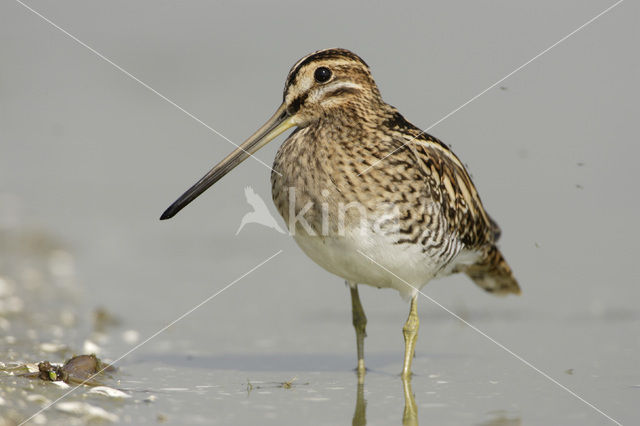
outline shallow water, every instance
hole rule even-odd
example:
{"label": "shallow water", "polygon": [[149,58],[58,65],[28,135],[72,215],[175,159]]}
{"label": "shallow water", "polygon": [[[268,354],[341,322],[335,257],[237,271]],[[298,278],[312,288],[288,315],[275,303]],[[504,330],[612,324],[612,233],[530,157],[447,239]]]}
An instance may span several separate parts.
{"label": "shallow water", "polygon": [[[0,362],[61,362],[74,354],[95,351],[105,360],[115,360],[274,254],[279,254],[117,362],[120,371],[103,381],[132,397],[120,400],[78,389],[61,402],[85,402],[105,410],[116,424],[358,424],[365,417],[368,425],[401,424],[406,400],[400,375],[403,351],[402,326],[409,308],[393,291],[365,287],[359,291],[369,320],[365,348],[368,371],[360,396],[354,368],[356,355],[348,288],[307,259],[289,237],[251,223],[235,234],[248,210],[243,189],[250,184],[271,208],[267,168],[250,159],[170,222],[157,221],[162,210],[233,147],[16,3],[0,4],[0,130],[0,279],[6,284],[0,288]],[[495,298],[480,291],[464,277],[451,277],[430,283],[425,293],[623,425],[638,423],[640,321],[637,258],[639,204],[636,131],[639,59],[635,54],[637,4],[626,2],[597,21],[430,131],[450,144],[470,169],[488,210],[503,227],[501,246],[524,290],[521,297]],[[370,64],[385,99],[424,129],[607,7],[600,2],[539,2],[527,9],[507,4],[414,4],[405,9],[389,5],[352,6],[339,4],[220,6],[203,2],[182,6],[153,2],[110,2],[110,6],[66,1],[29,4],[238,143],[251,133],[275,110],[288,66],[313,49],[339,45],[355,50]],[[412,384],[420,424],[448,425],[602,425],[615,423],[426,298],[419,299],[421,322]],[[0,425],[18,424],[68,391],[51,384],[0,373]],[[55,405],[30,421],[34,424],[86,424],[88,415],[63,413]],[[276,141],[257,155],[269,165],[280,142]],[[96,326],[92,317],[98,308],[117,320]]]}

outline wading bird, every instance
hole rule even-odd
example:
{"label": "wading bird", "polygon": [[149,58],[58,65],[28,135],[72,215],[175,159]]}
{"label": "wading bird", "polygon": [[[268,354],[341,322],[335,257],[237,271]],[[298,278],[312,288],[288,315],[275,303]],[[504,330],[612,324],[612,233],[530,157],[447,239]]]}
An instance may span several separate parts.
{"label": "wading bird", "polygon": [[403,297],[410,299],[410,313],[404,326],[405,352],[402,378],[409,378],[419,324],[416,306],[418,291],[432,279],[463,271],[481,288],[495,294],[520,293],[519,287],[496,244],[500,234],[498,226],[488,215],[465,167],[447,145],[408,122],[396,109],[384,102],[367,65],[359,56],[345,49],[327,49],[315,52],[301,59],[291,68],[285,83],[283,102],[272,117],[254,134],[210,171],[166,210],[160,219],[172,217],[249,156],[289,128],[298,127],[284,142],[276,155],[271,176],[273,200],[295,240],[307,255],[326,270],[345,279],[350,287],[353,319],[356,334],[359,377],[364,374],[364,343],[366,319],[358,293],[358,284],[397,289]]}

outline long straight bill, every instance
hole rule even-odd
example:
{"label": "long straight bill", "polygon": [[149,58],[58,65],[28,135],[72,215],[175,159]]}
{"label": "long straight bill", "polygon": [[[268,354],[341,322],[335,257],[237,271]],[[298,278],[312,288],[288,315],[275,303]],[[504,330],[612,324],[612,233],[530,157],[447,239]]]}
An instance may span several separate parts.
{"label": "long straight bill", "polygon": [[295,125],[293,118],[287,114],[284,103],[267,122],[235,150],[215,166],[204,176],[181,196],[164,212],[160,218],[162,220],[171,218],[211,186],[218,181],[247,158],[276,137],[288,129]]}

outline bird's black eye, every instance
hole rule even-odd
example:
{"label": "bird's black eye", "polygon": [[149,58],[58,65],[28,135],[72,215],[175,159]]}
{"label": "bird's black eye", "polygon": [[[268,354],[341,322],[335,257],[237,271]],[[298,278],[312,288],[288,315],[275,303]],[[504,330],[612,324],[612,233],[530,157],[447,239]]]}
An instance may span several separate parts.
{"label": "bird's black eye", "polygon": [[317,82],[322,83],[326,82],[331,78],[332,74],[331,70],[325,67],[319,67],[315,70],[314,75],[314,77]]}

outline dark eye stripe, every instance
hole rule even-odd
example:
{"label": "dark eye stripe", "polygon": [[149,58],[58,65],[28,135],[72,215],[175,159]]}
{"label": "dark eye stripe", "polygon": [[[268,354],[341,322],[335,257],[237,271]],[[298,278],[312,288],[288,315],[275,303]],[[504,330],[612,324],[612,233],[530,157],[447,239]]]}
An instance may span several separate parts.
{"label": "dark eye stripe", "polygon": [[[293,100],[287,109],[287,113],[290,115],[296,114],[304,104],[308,97],[308,93],[304,93]],[[355,94],[360,90],[355,88],[349,87],[339,87],[323,94],[323,99],[330,97],[336,96],[340,96],[346,94]]]}
{"label": "dark eye stripe", "polygon": [[295,114],[299,110],[306,100],[308,96],[308,93],[303,93],[303,94],[294,99],[291,103],[287,109],[287,112],[291,115]]}

